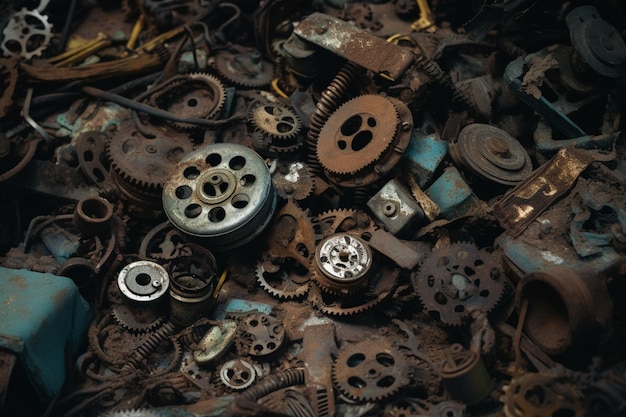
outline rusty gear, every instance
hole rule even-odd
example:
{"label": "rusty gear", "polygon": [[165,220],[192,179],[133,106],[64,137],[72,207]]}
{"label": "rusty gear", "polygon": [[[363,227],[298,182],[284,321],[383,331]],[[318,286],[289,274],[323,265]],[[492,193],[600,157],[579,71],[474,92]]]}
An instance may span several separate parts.
{"label": "rusty gear", "polygon": [[[150,97],[150,103],[156,107],[181,117],[192,117],[206,119],[213,119],[218,116],[226,100],[226,93],[223,84],[215,77],[207,73],[193,73],[175,77],[165,82],[165,85],[155,87],[156,91]],[[173,126],[182,130],[195,129],[197,125],[179,122],[171,122]]]}
{"label": "rusty gear", "polygon": [[343,295],[353,294],[363,289],[367,286],[369,274],[373,263],[372,253],[367,243],[358,237],[347,233],[339,233],[330,236],[321,241],[316,248],[315,254],[312,259],[310,269],[312,278],[321,289],[332,294]]}
{"label": "rusty gear", "polygon": [[410,141],[413,124],[411,111],[403,102],[394,98],[375,95],[363,95],[346,102],[330,116],[320,131],[316,147],[316,154],[327,178],[338,186],[350,188],[361,187],[372,183],[388,175],[400,160]]}
{"label": "rusty gear", "polygon": [[332,371],[333,382],[340,392],[355,401],[379,401],[392,395],[409,383],[409,365],[401,352],[385,339],[368,339],[357,343],[347,345],[340,352],[333,364]]}
{"label": "rusty gear", "polygon": [[241,356],[250,356],[258,358],[270,356],[275,353],[284,345],[287,340],[286,333],[281,321],[274,317],[261,313],[256,313],[247,316],[240,321],[240,331],[237,342],[237,350]]}
{"label": "rusty gear", "polygon": [[287,199],[292,198],[297,201],[303,200],[307,198],[313,193],[315,186],[315,178],[308,165],[300,162],[283,163],[279,162],[279,167],[272,175],[272,179],[277,192],[280,197]]}
{"label": "rusty gear", "polygon": [[124,305],[117,305],[111,309],[111,313],[114,321],[123,328],[133,334],[144,334],[156,330],[164,324],[164,319],[153,310],[145,308],[132,309]]}
{"label": "rusty gear", "polygon": [[560,415],[565,415],[575,417],[582,417],[588,415],[582,404],[583,396],[579,389],[569,378],[550,375],[528,373],[516,378],[512,379],[508,386],[503,387],[504,394],[501,400],[504,404],[503,412],[506,417],[520,417],[527,416],[548,417]]}
{"label": "rusty gear", "polygon": [[473,311],[479,311],[488,312],[497,304],[504,290],[504,283],[501,278],[501,272],[493,256],[484,249],[478,250],[474,245],[467,243],[454,243],[449,246],[435,249],[424,261],[420,267],[419,272],[412,275],[412,285],[425,307],[426,311],[437,316],[444,324],[453,325],[461,325],[464,319]]}
{"label": "rusty gear", "polygon": [[319,225],[319,230],[323,237],[327,237],[333,234],[341,232],[345,232],[356,235],[367,241],[371,238],[372,234],[376,229],[376,224],[365,211],[354,209],[338,209],[325,212],[317,216],[317,222]]}
{"label": "rusty gear", "polygon": [[299,265],[294,265],[288,259],[277,265],[269,261],[261,262],[257,265],[256,271],[257,281],[262,288],[270,295],[279,299],[286,300],[298,299],[306,295],[310,286],[310,275],[307,269],[303,268]]}
{"label": "rusty gear", "polygon": [[302,210],[293,200],[289,200],[276,214],[266,241],[268,248],[267,252],[270,258],[291,258],[297,261],[301,265],[305,267],[309,265],[309,262],[315,251],[315,245],[319,235],[316,230],[317,224],[309,216],[308,211]]}
{"label": "rusty gear", "polygon": [[308,300],[319,310],[325,314],[332,316],[346,316],[362,313],[380,304],[391,296],[396,288],[399,270],[384,267],[374,271],[368,283],[368,287],[362,291],[357,293],[344,296],[321,290],[318,285],[311,285],[309,292]]}
{"label": "rusty gear", "polygon": [[250,118],[251,122],[255,128],[275,139],[281,139],[285,140],[294,138],[300,130],[301,126],[301,122],[297,115],[290,109],[284,106],[272,103],[256,105],[250,112]]}
{"label": "rusty gear", "polygon": [[192,143],[186,136],[173,132],[163,134],[151,139],[145,137],[129,123],[121,126],[107,146],[107,153],[111,163],[111,169],[114,174],[113,178],[121,189],[132,197],[160,200],[162,188],[169,174],[180,160],[192,150]]}
{"label": "rusty gear", "polygon": [[392,102],[383,96],[375,95],[364,95],[355,98],[343,104],[332,114],[320,131],[317,146],[317,156],[324,169],[335,174],[355,174],[376,161],[391,145],[394,138],[399,120],[397,111]]}
{"label": "rusty gear", "polygon": [[43,15],[37,10],[29,10],[24,8],[12,15],[8,23],[3,30],[3,40],[0,46],[5,56],[12,57],[20,57],[28,60],[36,56],[40,56],[47,47],[52,37],[52,26],[48,21],[47,16]]}
{"label": "rusty gear", "polygon": [[253,88],[261,87],[269,84],[273,78],[274,68],[272,64],[262,59],[261,54],[256,50],[251,52],[239,53],[235,54],[227,52],[222,52],[217,55],[215,59],[215,65],[220,74],[226,79],[231,82],[242,87]]}

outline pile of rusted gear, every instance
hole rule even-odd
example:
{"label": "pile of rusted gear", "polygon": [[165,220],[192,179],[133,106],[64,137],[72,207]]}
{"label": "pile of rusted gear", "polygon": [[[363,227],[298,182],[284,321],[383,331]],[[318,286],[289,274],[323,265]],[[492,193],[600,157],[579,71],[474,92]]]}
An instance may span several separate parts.
{"label": "pile of rusted gear", "polygon": [[[85,351],[67,367],[64,387],[53,400],[42,396],[32,415],[95,416],[460,416],[623,416],[626,412],[626,180],[625,148],[622,134],[626,78],[626,7],[618,1],[566,2],[437,0],[356,2],[337,0],[292,1],[126,0],[117,3],[68,0],[14,1],[1,5],[0,80],[0,266],[70,277],[91,306],[95,317],[85,337]],[[1,406],[14,410],[10,397]]]}

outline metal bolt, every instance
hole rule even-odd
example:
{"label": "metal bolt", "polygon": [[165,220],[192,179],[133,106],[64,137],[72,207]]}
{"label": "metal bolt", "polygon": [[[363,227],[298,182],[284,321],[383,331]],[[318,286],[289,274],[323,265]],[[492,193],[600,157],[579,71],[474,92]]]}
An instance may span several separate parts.
{"label": "metal bolt", "polygon": [[394,216],[397,211],[397,208],[396,203],[392,202],[386,202],[383,207],[382,211],[385,216],[390,217]]}
{"label": "metal bolt", "polygon": [[506,141],[501,138],[492,136],[486,139],[485,143],[487,148],[491,153],[504,158],[508,158],[511,156],[510,149]]}
{"label": "metal bolt", "polygon": [[152,145],[147,145],[145,149],[147,153],[153,154],[157,152],[157,151],[156,147]]}

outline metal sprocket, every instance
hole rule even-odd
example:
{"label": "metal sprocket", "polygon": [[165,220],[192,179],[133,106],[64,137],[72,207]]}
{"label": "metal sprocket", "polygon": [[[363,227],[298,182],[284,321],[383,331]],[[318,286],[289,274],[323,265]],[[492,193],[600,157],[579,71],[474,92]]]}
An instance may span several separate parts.
{"label": "metal sprocket", "polygon": [[435,249],[424,261],[420,267],[419,272],[412,275],[412,284],[427,312],[438,317],[445,325],[461,325],[464,319],[473,311],[479,311],[488,312],[496,305],[504,291],[505,285],[501,278],[501,272],[494,257],[485,249],[480,250],[470,243],[454,243],[448,246]]}
{"label": "metal sprocket", "polygon": [[254,128],[259,130],[273,139],[280,139],[285,140],[294,138],[301,129],[301,122],[298,116],[290,109],[284,106],[273,103],[266,103],[254,106],[250,112],[249,118]]}
{"label": "metal sprocket", "polygon": [[149,309],[141,308],[135,312],[131,312],[130,308],[123,305],[117,305],[111,309],[111,314],[115,322],[123,328],[133,334],[142,334],[149,333],[156,330],[164,324],[164,318],[158,315]]}
{"label": "metal sprocket", "polygon": [[282,300],[289,300],[298,299],[305,296],[309,290],[310,286],[310,275],[307,269],[300,268],[287,260],[276,265],[269,261],[257,263],[256,271],[257,281],[262,288],[272,296]]}
{"label": "metal sprocket", "polygon": [[338,108],[329,118],[320,131],[316,151],[318,160],[326,170],[332,173],[341,175],[357,173],[376,161],[393,143],[399,121],[397,109],[389,99],[378,95],[362,95],[348,101]]}
{"label": "metal sprocket", "polygon": [[397,392],[409,382],[409,365],[401,352],[385,339],[367,339],[360,342],[346,345],[340,352],[333,364],[332,375],[335,386],[343,394],[355,401],[378,401],[388,397]]}
{"label": "metal sprocket", "polygon": [[5,56],[12,57],[21,57],[28,60],[36,56],[40,56],[47,47],[52,37],[52,26],[48,21],[47,16],[43,15],[37,10],[28,10],[23,7],[20,11],[13,14],[3,31],[3,40],[0,46]]}
{"label": "metal sprocket", "polygon": [[274,65],[262,59],[261,54],[256,51],[251,52],[241,53],[235,54],[227,52],[222,52],[217,55],[215,59],[215,65],[220,74],[226,79],[239,86],[249,88],[256,88],[268,85],[271,81],[274,74]]}
{"label": "metal sprocket", "polygon": [[132,126],[131,122],[126,122],[108,144],[107,149],[107,154],[111,162],[111,168],[120,179],[134,191],[143,192],[149,194],[156,194],[160,199],[160,192],[170,172],[185,155],[192,151],[192,144],[189,138],[185,135],[173,132],[165,133],[152,138],[145,137]]}
{"label": "metal sprocket", "polygon": [[[192,117],[204,119],[213,119],[218,116],[226,100],[226,91],[220,80],[211,74],[205,73],[192,73],[178,76],[167,81],[165,85],[155,87],[156,92],[150,96],[150,103],[159,108],[181,117]],[[195,129],[197,125],[179,122],[172,122],[172,125],[179,129],[184,130]]]}

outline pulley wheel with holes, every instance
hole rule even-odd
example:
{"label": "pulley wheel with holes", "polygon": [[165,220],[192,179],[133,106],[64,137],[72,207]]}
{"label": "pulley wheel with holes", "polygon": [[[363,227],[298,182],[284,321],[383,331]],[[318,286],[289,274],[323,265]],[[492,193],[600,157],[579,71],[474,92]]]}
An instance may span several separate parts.
{"label": "pulley wheel with holes", "polygon": [[387,341],[382,339],[366,339],[358,343],[347,345],[339,354],[333,365],[332,376],[336,387],[341,393],[356,401],[378,401],[392,395],[408,383],[408,362],[404,355]]}
{"label": "pulley wheel with holes", "polygon": [[254,151],[244,146],[230,143],[220,143],[206,146],[187,155],[174,169],[165,183],[163,195],[163,205],[166,215],[175,226],[186,234],[203,238],[203,243],[214,249],[227,249],[237,247],[249,242],[261,233],[270,222],[276,207],[276,196],[269,171],[263,159]]}
{"label": "pulley wheel with holes", "polygon": [[527,177],[533,171],[532,163],[527,152],[516,139],[503,130],[490,125],[474,123],[467,126],[461,131],[456,141],[451,144],[450,153],[456,163],[465,167],[477,175],[490,181],[506,185],[516,185]]}
{"label": "pulley wheel with holes", "polygon": [[386,151],[393,141],[396,133],[398,121],[397,111],[392,102],[383,96],[373,95],[362,95],[345,103],[333,113],[321,129],[317,145],[317,157],[325,169],[332,173],[339,174],[347,174],[356,173],[375,161]]}

